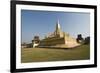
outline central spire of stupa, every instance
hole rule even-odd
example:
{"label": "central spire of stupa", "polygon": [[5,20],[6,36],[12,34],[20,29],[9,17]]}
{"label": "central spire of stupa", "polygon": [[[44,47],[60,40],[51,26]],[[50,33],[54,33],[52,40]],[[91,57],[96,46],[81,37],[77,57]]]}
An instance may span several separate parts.
{"label": "central spire of stupa", "polygon": [[56,28],[56,29],[60,29],[59,19],[58,21],[57,19]]}
{"label": "central spire of stupa", "polygon": [[61,29],[60,25],[59,20],[57,20],[55,33],[57,34],[55,35],[60,35],[61,33]]}

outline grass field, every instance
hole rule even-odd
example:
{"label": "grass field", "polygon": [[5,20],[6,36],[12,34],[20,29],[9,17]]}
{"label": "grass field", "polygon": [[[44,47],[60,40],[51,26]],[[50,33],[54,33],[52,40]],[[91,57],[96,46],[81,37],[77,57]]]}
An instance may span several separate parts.
{"label": "grass field", "polygon": [[80,46],[75,48],[69,49],[60,49],[46,48],[22,48],[21,51],[21,62],[24,63],[33,62],[37,62],[52,61],[57,61],[72,60],[85,60],[90,58],[90,46],[88,45],[82,45]]}

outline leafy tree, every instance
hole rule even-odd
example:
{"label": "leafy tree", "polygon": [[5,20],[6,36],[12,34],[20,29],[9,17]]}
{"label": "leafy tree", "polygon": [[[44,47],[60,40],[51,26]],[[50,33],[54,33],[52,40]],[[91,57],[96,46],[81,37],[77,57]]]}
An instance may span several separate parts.
{"label": "leafy tree", "polygon": [[81,34],[78,34],[77,37],[77,39],[76,39],[78,43],[82,43],[81,44],[85,41],[84,40]]}

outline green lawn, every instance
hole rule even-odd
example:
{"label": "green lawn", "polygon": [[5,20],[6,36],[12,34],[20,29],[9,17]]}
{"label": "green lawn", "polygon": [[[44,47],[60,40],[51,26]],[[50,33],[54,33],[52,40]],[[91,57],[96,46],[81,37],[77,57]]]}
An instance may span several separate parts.
{"label": "green lawn", "polygon": [[33,62],[37,62],[52,61],[57,61],[72,60],[85,60],[90,58],[90,46],[88,45],[82,45],[80,46],[75,48],[69,49],[60,49],[46,48],[22,48],[21,51],[21,61],[22,63]]}

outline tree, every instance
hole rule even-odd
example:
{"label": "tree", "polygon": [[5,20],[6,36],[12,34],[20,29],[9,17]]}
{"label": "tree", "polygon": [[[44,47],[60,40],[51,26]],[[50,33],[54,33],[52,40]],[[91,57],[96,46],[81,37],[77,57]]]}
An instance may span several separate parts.
{"label": "tree", "polygon": [[78,34],[77,37],[77,39],[76,39],[78,43],[82,43],[81,44],[85,41],[84,40],[81,34]]}
{"label": "tree", "polygon": [[86,37],[85,40],[85,44],[90,44],[90,37]]}

